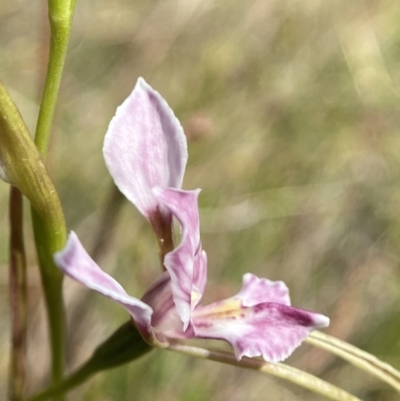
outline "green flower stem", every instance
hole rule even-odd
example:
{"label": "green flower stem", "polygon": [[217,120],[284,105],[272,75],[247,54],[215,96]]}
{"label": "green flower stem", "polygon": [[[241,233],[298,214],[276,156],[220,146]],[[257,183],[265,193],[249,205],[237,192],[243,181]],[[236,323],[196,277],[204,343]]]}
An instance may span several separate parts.
{"label": "green flower stem", "polygon": [[167,349],[181,353],[193,357],[221,362],[235,366],[254,370],[275,376],[282,379],[287,380],[300,386],[306,388],[331,400],[336,401],[361,401],[360,399],[335,386],[320,379],[310,374],[287,365],[279,363],[269,363],[259,359],[243,357],[239,362],[232,353],[221,351],[215,351],[197,347],[176,344],[170,345]]}
{"label": "green flower stem", "polygon": [[64,314],[61,291],[62,275],[53,262],[53,254],[64,247],[66,239],[66,227],[62,208],[56,191],[45,166],[43,159],[33,141],[16,107],[4,86],[0,83],[0,172],[2,177],[12,185],[19,189],[31,202],[35,236],[46,303],[49,317],[52,358],[52,374],[54,382],[58,382],[62,375],[64,354]]}
{"label": "green flower stem", "polygon": [[154,349],[145,342],[131,320],[129,320],[115,331],[112,335],[96,348],[91,357],[76,371],[62,381],[51,386],[42,392],[28,399],[28,401],[43,401],[56,396],[60,396],[83,383],[95,374],[130,362],[141,357]]}
{"label": "green flower stem", "polygon": [[[58,383],[63,378],[65,322],[62,292],[62,276],[54,264],[53,259],[53,254],[65,245],[65,223],[62,222],[61,227],[46,219],[34,210],[32,210],[32,216],[35,239],[48,314],[52,355],[52,384]],[[69,41],[73,15],[76,0],[48,0],[50,26],[51,32],[49,58],[44,88],[38,118],[35,136],[35,142],[42,156],[46,158],[54,115]],[[63,399],[58,396],[58,400]]]}
{"label": "green flower stem", "polygon": [[315,346],[330,352],[340,357],[357,367],[389,384],[400,393],[400,372],[387,363],[383,362],[374,356],[351,345],[345,342],[333,337],[317,331],[315,331],[307,338],[307,342]]}
{"label": "green flower stem", "polygon": [[[53,257],[54,253],[62,249],[66,241],[66,236],[65,223],[58,231],[52,223],[44,219],[32,208],[31,212],[32,217],[35,241],[37,251],[42,283],[48,318],[50,335],[50,343],[52,363],[52,384],[60,382],[63,376],[64,363],[65,357],[65,322],[64,307],[62,291],[62,283],[63,277],[61,273],[54,264]],[[57,398],[58,401],[63,398]]]}
{"label": "green flower stem", "polygon": [[51,33],[49,57],[48,65],[43,93],[39,113],[36,129],[35,142],[44,159],[46,159],[53,119],[63,72],[70,35],[73,16],[76,0],[49,0],[48,3]]}
{"label": "green flower stem", "polygon": [[26,261],[23,234],[23,204],[21,191],[11,185],[10,192],[10,202],[9,206],[10,226],[10,289],[11,323],[12,332],[11,345],[9,383],[9,397],[11,401],[22,401],[24,392],[25,381],[27,324],[27,295],[26,272]]}
{"label": "green flower stem", "polygon": [[50,398],[59,397],[67,392],[83,383],[96,373],[92,369],[90,365],[84,365],[80,368],[73,374],[63,381],[49,388],[43,392],[34,397],[29,399],[28,401],[42,401],[47,400]]}

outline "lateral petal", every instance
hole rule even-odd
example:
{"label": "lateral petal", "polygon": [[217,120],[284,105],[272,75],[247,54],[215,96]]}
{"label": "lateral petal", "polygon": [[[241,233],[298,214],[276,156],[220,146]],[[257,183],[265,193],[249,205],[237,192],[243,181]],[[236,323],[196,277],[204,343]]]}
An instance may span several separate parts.
{"label": "lateral petal", "polygon": [[128,295],[119,283],[103,271],[100,268],[91,258],[83,247],[75,233],[71,231],[66,246],[62,251],[55,253],[54,260],[56,264],[66,275],[92,289],[116,301],[120,304],[129,312],[136,324],[143,337],[150,343],[154,340],[153,332],[151,326],[151,317],[153,312],[152,308],[143,302],[135,298]]}
{"label": "lateral petal", "polygon": [[165,100],[140,77],[133,91],[130,95],[118,108],[115,115],[111,121],[105,138],[103,151],[106,164],[116,184],[121,191],[139,210],[147,219],[151,220],[152,214],[156,213],[158,204],[151,190],[155,186],[181,188],[183,177],[188,155],[186,138],[179,122]]}
{"label": "lateral petal", "polygon": [[[232,346],[237,359],[240,360],[243,356],[252,357],[262,356],[267,362],[278,362],[287,358],[301,343],[314,328],[325,327],[329,324],[329,319],[325,316],[282,304],[271,302],[264,303],[250,307],[241,307],[241,299],[229,299],[226,306],[228,310],[222,311],[223,301],[218,303],[196,308],[192,318],[196,338],[208,338],[225,340]],[[217,310],[213,314],[213,309]]]}
{"label": "lateral petal", "polygon": [[290,305],[289,291],[285,283],[281,281],[274,282],[264,278],[260,278],[250,273],[248,273],[243,276],[243,283],[240,292],[232,298],[240,298],[242,301],[242,306],[249,307],[266,302],[273,302]]}
{"label": "lateral petal", "polygon": [[[189,324],[193,308],[192,301],[197,304],[202,295],[200,291],[204,290],[206,269],[206,258],[201,249],[199,226],[199,217],[197,200],[200,190],[187,191],[170,188],[155,188],[153,191],[159,202],[163,205],[176,217],[180,224],[181,228],[181,242],[175,249],[167,254],[164,259],[164,264],[171,277],[171,287],[175,304],[179,315],[184,325],[184,332]],[[194,285],[194,277],[197,281]]]}
{"label": "lateral petal", "polygon": [[202,298],[204,293],[207,281],[207,256],[205,251],[202,250],[195,255],[193,277],[192,293],[191,306],[192,310],[198,305]]}

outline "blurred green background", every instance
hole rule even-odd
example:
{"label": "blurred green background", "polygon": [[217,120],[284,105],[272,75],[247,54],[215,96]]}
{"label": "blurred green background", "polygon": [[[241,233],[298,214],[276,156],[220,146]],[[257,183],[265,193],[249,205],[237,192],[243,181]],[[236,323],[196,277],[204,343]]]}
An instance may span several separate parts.
{"label": "blurred green background", "polygon": [[[204,301],[222,299],[239,291],[242,275],[248,271],[274,280],[283,279],[290,287],[293,304],[329,315],[332,323],[327,332],[359,346],[400,368],[400,130],[400,1],[240,0],[78,0],[72,35],[50,152],[49,167],[64,206],[68,227],[75,231],[103,268],[123,284],[130,294],[139,296],[160,272],[152,229],[133,206],[116,196],[100,151],[105,133],[116,108],[131,91],[138,76],[142,76],[168,100],[183,125],[190,143],[184,189],[203,188],[200,200],[203,245],[209,260],[209,282]],[[155,350],[140,361],[99,375],[70,395],[70,400],[126,401],[131,400],[195,401],[206,400],[321,400],[309,392],[256,373]],[[4,81],[33,133],[46,64],[48,36],[46,1],[4,0],[0,1],[0,78]],[[122,308],[66,279],[65,286],[68,309],[68,371],[79,365],[101,341],[128,318]],[[387,386],[326,353],[304,345],[287,362],[333,382],[367,401],[395,401],[399,397]],[[47,330],[27,207],[26,230],[29,270],[29,392],[36,390],[46,383],[48,366]],[[8,274],[8,186],[0,182],[0,399],[5,399],[9,343]]]}

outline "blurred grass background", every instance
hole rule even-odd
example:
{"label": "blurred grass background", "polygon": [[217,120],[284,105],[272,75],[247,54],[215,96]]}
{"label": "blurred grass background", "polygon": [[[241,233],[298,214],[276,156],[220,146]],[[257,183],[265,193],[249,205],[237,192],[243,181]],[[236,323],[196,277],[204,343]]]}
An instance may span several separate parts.
{"label": "blurred grass background", "polygon": [[[232,295],[240,288],[242,274],[249,272],[275,280],[284,280],[291,290],[293,304],[329,315],[333,321],[327,332],[359,346],[400,368],[400,184],[399,91],[400,87],[400,3],[395,1],[249,0],[151,0],[78,0],[71,41],[48,164],[64,206],[69,229],[75,230],[102,267],[120,281],[131,294],[139,296],[160,272],[152,231],[137,210],[115,194],[101,154],[102,140],[116,108],[131,91],[138,76],[142,76],[168,100],[183,125],[190,142],[189,163],[184,183],[185,189],[203,188],[200,198],[203,245],[209,260],[209,280],[205,302]],[[109,401],[142,400],[313,400],[321,399],[301,389],[255,373],[159,351],[153,352],[138,362],[98,376],[70,395],[70,399]],[[33,133],[46,63],[48,36],[46,1],[6,0],[0,1],[0,74]],[[73,369],[89,355],[93,347],[128,318],[120,307],[66,279],[69,329],[68,370]],[[390,388],[325,353],[304,345],[287,361],[342,387],[368,401],[395,401],[398,397]],[[26,225],[29,271],[29,391],[36,391],[45,382],[48,365],[47,335],[40,288],[27,208]],[[9,319],[7,286],[8,208],[8,185],[0,184],[0,399],[5,399],[8,367]]]}

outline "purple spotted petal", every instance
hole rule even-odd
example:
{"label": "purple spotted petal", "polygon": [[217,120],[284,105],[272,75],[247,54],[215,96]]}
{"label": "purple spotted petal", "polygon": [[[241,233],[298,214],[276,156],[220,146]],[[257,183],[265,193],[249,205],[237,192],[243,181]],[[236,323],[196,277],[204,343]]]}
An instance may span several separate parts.
{"label": "purple spotted petal", "polygon": [[108,168],[116,184],[121,191],[139,210],[145,217],[151,220],[152,215],[156,213],[158,204],[151,189],[155,186],[181,188],[187,157],[187,147],[186,138],[179,122],[165,100],[145,82],[143,78],[139,78],[133,91],[117,110],[116,114],[111,121],[105,138],[103,150],[105,160]]}
{"label": "purple spotted petal", "polygon": [[260,278],[250,273],[246,273],[243,278],[243,284],[239,293],[232,298],[240,298],[242,301],[242,306],[249,307],[262,303],[269,302],[273,302],[290,305],[289,291],[285,283],[281,281],[274,282],[264,278]]}
{"label": "purple spotted petal", "polygon": [[101,270],[99,266],[94,262],[83,247],[75,233],[71,232],[66,245],[64,249],[54,255],[54,260],[57,266],[68,276],[94,290],[97,291],[121,304],[131,315],[143,337],[148,341],[152,341],[153,333],[151,327],[152,308],[141,301],[128,295],[119,283],[107,274]]}
{"label": "purple spotted petal", "polygon": [[[277,303],[267,302],[247,308],[240,308],[241,300],[228,299],[225,305],[221,302],[203,307],[198,307],[192,317],[196,337],[226,340],[233,347],[236,357],[239,361],[243,356],[251,357],[262,356],[266,361],[277,362],[286,359],[301,343],[314,328],[325,327],[329,324],[329,319],[325,316]],[[216,312],[212,313],[215,308]]]}
{"label": "purple spotted petal", "polygon": [[[202,294],[197,292],[204,289],[205,283],[205,279],[206,259],[205,255],[201,250],[199,227],[199,217],[197,200],[200,190],[189,191],[179,190],[171,188],[156,188],[153,191],[159,202],[165,206],[179,221],[181,228],[181,242],[174,250],[166,255],[164,260],[164,264],[171,277],[171,287],[175,304],[179,315],[184,325],[184,331],[188,326],[190,321],[191,313],[193,309],[192,298],[196,305]],[[195,277],[197,285],[193,286]],[[198,271],[194,270],[198,267]]]}

